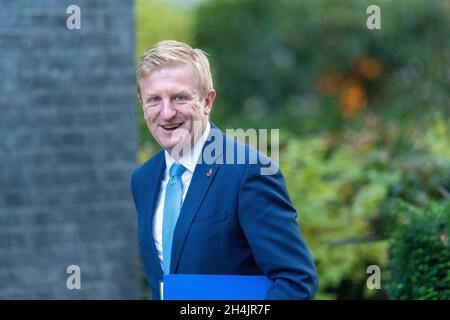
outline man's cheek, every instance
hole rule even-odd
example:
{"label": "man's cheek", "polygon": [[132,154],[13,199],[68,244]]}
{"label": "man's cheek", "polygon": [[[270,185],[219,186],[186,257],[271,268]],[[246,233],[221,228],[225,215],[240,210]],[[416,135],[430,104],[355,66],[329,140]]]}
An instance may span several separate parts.
{"label": "man's cheek", "polygon": [[187,105],[182,105],[178,107],[177,108],[178,113],[182,114],[183,115],[187,118],[192,118],[196,117],[199,113],[199,109],[198,106],[190,104],[185,104]]}
{"label": "man's cheek", "polygon": [[202,116],[204,112],[204,108],[202,104],[199,103],[197,104],[193,107],[193,116],[194,114],[196,118],[198,118]]}

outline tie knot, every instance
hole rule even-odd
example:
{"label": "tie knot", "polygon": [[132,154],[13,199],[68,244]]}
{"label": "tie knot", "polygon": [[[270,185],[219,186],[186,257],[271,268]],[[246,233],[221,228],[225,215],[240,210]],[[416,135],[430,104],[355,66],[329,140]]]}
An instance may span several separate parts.
{"label": "tie knot", "polygon": [[181,176],[186,169],[182,164],[174,162],[169,171],[169,174],[171,178],[175,176]]}

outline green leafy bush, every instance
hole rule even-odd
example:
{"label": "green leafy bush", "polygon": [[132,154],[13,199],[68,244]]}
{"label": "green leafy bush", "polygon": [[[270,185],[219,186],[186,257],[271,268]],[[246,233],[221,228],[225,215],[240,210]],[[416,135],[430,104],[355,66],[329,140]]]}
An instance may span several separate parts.
{"label": "green leafy bush", "polygon": [[[301,139],[293,137],[287,138],[280,155],[280,164],[285,176],[292,200],[299,213],[298,220],[316,262],[320,279],[320,286],[317,298],[386,298],[386,287],[382,284],[382,290],[367,290],[365,283],[367,278],[366,267],[372,264],[380,265],[381,270],[387,270],[389,240],[400,222],[399,216],[395,214],[395,204],[399,198],[421,205],[432,200],[441,200],[450,189],[450,158],[445,151],[450,149],[449,128],[442,128],[442,121],[438,119],[433,123],[428,123],[429,129],[418,136],[411,129],[409,136],[399,131],[392,135],[374,127],[368,127],[358,132],[349,131],[340,136],[327,134],[308,136]],[[399,139],[413,140],[416,145],[398,155],[396,146]],[[385,277],[381,283],[387,283]]]}
{"label": "green leafy bush", "polygon": [[[286,177],[288,188],[293,202],[299,213],[299,224],[311,250],[317,266],[320,280],[318,299],[329,298],[345,298],[338,294],[339,287],[348,282],[358,285],[360,293],[352,298],[362,298],[367,266],[373,263],[383,266],[387,263],[387,241],[371,242],[378,239],[373,233],[370,222],[377,216],[379,208],[385,200],[390,185],[399,181],[399,173],[390,171],[388,154],[379,153],[375,150],[366,150],[343,144],[334,149],[326,137],[312,137],[299,140],[290,140],[280,157],[282,169]],[[341,243],[341,239],[350,239]],[[367,296],[373,293],[367,291]]]}
{"label": "green leafy bush", "polygon": [[[205,2],[196,12],[194,35],[195,44],[210,53],[218,96],[214,113],[219,121],[229,121],[235,127],[283,127],[298,133],[311,133],[323,130],[336,130],[368,110],[399,119],[403,122],[407,119],[418,120],[417,116],[437,109],[446,110],[448,98],[448,79],[444,71],[450,58],[446,31],[450,29],[450,8],[447,1],[400,0],[396,1],[326,0],[309,1],[289,0],[217,0]],[[366,26],[367,7],[372,4],[380,5],[382,25],[380,30],[368,30]]]}
{"label": "green leafy bush", "polygon": [[390,259],[391,277],[389,287],[389,294],[392,299],[450,299],[450,250],[449,246],[450,224],[450,201],[442,203],[432,202],[427,208],[419,208],[403,202],[398,208],[397,212],[405,222],[396,233],[390,248]]}

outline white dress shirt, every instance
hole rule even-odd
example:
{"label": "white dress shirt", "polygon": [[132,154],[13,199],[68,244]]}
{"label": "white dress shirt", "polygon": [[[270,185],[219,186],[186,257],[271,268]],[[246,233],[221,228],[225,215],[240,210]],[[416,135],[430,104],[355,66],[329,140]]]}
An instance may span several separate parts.
{"label": "white dress shirt", "polygon": [[[162,236],[163,216],[166,187],[169,180],[169,172],[170,168],[175,161],[167,151],[164,151],[166,167],[161,184],[155,212],[153,219],[153,237],[160,262],[162,267],[163,256],[162,253]],[[186,169],[182,175],[183,191],[182,200],[184,201],[197,163],[205,142],[210,132],[210,124],[208,120],[207,126],[202,136],[195,144],[188,154],[184,155],[178,162],[182,164]]]}

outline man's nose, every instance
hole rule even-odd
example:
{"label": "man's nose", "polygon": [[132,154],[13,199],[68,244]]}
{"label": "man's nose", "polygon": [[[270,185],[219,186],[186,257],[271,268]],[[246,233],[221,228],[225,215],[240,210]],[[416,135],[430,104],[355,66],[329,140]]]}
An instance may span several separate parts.
{"label": "man's nose", "polygon": [[169,120],[175,116],[176,112],[176,111],[170,100],[166,99],[165,98],[162,102],[162,108],[161,113],[160,115],[163,120]]}

